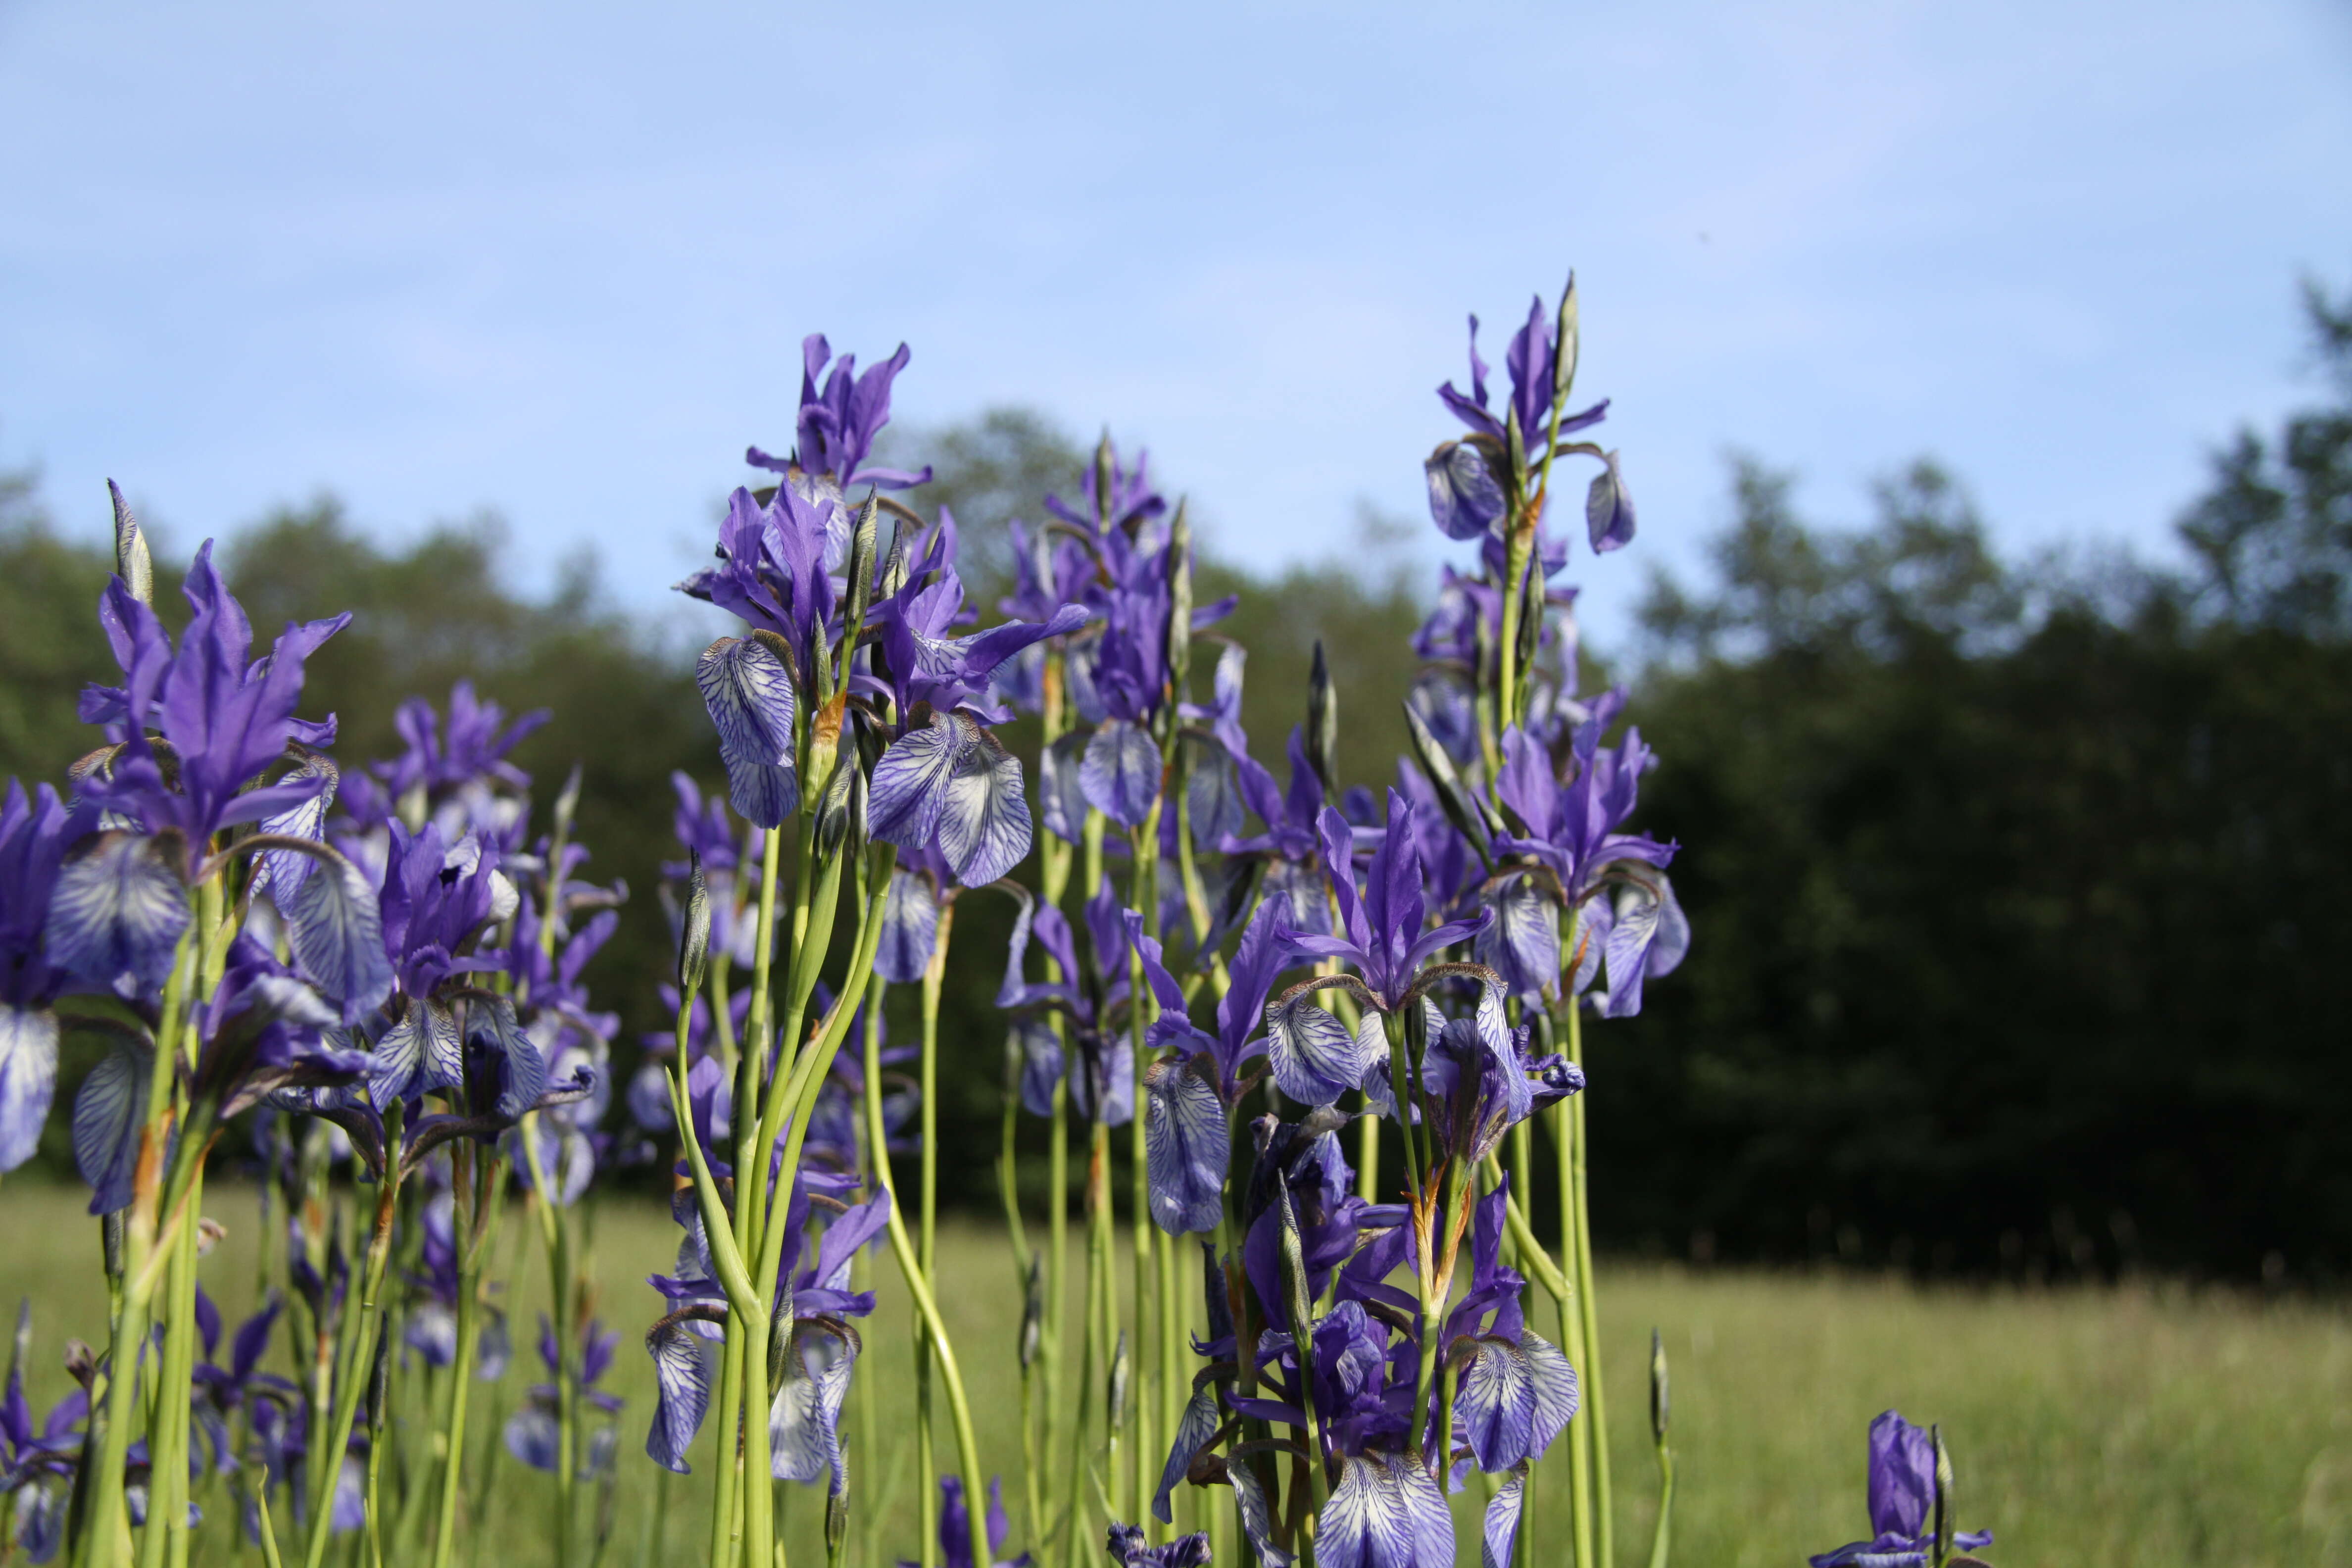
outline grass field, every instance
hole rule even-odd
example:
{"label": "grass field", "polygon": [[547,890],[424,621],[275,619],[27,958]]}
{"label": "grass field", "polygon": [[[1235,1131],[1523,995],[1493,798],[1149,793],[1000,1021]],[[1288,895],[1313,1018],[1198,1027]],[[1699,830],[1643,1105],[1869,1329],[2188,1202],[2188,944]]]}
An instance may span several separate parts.
{"label": "grass field", "polygon": [[[2005,1568],[2175,1564],[2324,1564],[2352,1561],[2352,1318],[2342,1309],[2158,1286],[2032,1293],[1919,1289],[1853,1275],[1706,1272],[1628,1265],[1603,1268],[1601,1300],[1621,1563],[1645,1562],[1654,1485],[1645,1413],[1648,1330],[1661,1328],[1672,1363],[1678,1482],[1675,1561],[1691,1568],[1795,1563],[1866,1533],[1862,1485],[1865,1424],[1890,1404],[1916,1421],[1941,1421],[1957,1458],[1961,1526],[1998,1531],[1990,1557]],[[663,1486],[640,1451],[652,1394],[648,1363],[637,1342],[656,1300],[642,1277],[670,1266],[677,1234],[656,1206],[607,1203],[593,1213],[602,1316],[625,1336],[609,1386],[625,1396],[620,1486],[606,1568],[700,1563],[706,1548],[709,1432],[694,1453],[698,1474]],[[67,1387],[58,1353],[69,1335],[101,1342],[106,1330],[96,1230],[79,1192],[11,1182],[0,1194],[0,1294],[33,1299],[37,1337],[30,1393],[42,1409]],[[1017,1291],[997,1233],[976,1226],[942,1236],[943,1303],[971,1383],[984,1449],[1001,1455],[1009,1499],[1018,1494]],[[886,1253],[877,1257],[882,1298],[850,1401],[874,1422],[877,1474],[852,1477],[863,1503],[888,1502],[871,1541],[884,1563],[916,1546],[908,1314]],[[458,1556],[484,1568],[526,1568],[549,1561],[549,1480],[509,1462],[498,1474],[494,1517]],[[255,1299],[251,1191],[218,1186],[205,1206],[229,1231],[205,1262],[205,1284],[233,1324]],[[819,1564],[822,1493],[810,1489],[786,1503],[791,1561]],[[545,1296],[544,1263],[522,1253],[519,1330]],[[1538,1502],[1532,1562],[1565,1563],[1565,1542]],[[509,1397],[538,1374],[520,1331]],[[230,1560],[226,1529],[199,1534],[199,1561]],[[496,1408],[478,1398],[476,1444],[495,1440]]]}

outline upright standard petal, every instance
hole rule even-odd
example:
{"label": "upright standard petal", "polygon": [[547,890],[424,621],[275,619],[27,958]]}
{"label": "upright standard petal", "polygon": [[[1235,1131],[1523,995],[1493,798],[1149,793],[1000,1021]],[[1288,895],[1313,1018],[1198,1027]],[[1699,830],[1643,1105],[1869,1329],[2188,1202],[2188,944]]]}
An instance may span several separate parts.
{"label": "upright standard petal", "polygon": [[1443,1492],[1418,1458],[1405,1454],[1376,1453],[1342,1458],[1340,1479],[1321,1515],[1316,1556],[1319,1568],[1454,1568],[1454,1544],[1451,1517]]}
{"label": "upright standard petal", "polygon": [[55,1014],[47,1009],[21,1008],[0,1002],[0,1173],[24,1164],[37,1150],[40,1135],[53,1101],[57,1077],[58,1026]]}
{"label": "upright standard petal", "polygon": [[293,895],[289,919],[289,945],[302,969],[325,994],[341,1004],[344,1023],[351,1024],[385,1001],[394,980],[386,954],[376,890],[363,872],[350,860],[329,850],[323,861]]}
{"label": "upright standard petal", "polygon": [[1111,719],[1105,721],[1087,744],[1080,767],[1080,782],[1087,801],[1111,819],[1131,828],[1143,825],[1159,797],[1161,768],[1160,750],[1141,726],[1124,720]]}
{"label": "upright standard petal", "polygon": [[971,733],[949,777],[939,816],[939,846],[960,882],[968,887],[986,885],[1007,874],[1029,852],[1033,833],[1020,761],[968,715],[958,715]]}
{"label": "upright standard petal", "polygon": [[49,961],[85,981],[130,997],[155,994],[169,976],[178,942],[190,919],[186,889],[174,864],[179,840],[171,835],[98,834],[84,852],[61,868],[50,905],[45,935]]}
{"label": "upright standard petal", "polygon": [[78,1168],[94,1190],[89,1212],[96,1215],[114,1213],[132,1201],[142,1131],[145,1120],[153,1054],[145,1045],[127,1041],[119,1041],[84,1079],[73,1110],[73,1144]]}
{"label": "upright standard petal", "polygon": [[1171,1236],[1214,1230],[1223,1214],[1223,1194],[1229,1153],[1224,1108],[1217,1093],[1202,1075],[1209,1063],[1171,1059],[1154,1063],[1146,1075],[1146,1144],[1150,1205],[1154,1222]]}
{"label": "upright standard petal", "polygon": [[755,826],[772,828],[782,825],[799,805],[794,746],[796,697],[792,677],[782,659],[765,642],[754,637],[718,639],[698,661],[696,679],[719,736],[722,761],[729,775],[730,800],[736,811]]}

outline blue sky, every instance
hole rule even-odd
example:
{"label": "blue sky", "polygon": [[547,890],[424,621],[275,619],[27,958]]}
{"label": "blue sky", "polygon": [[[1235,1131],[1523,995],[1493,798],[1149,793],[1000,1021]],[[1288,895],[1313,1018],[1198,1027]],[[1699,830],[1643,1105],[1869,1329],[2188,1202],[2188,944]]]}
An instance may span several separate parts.
{"label": "blue sky", "polygon": [[1649,562],[1685,564],[1725,511],[1724,453],[1743,448],[1800,471],[1813,512],[1858,518],[1870,477],[1926,450],[1962,474],[2005,542],[2121,542],[2160,552],[2214,442],[2311,396],[2292,290],[2300,273],[2352,279],[2352,16],[2305,0],[2063,5],[972,6],[81,5],[0,0],[0,460],[38,462],[62,522],[96,534],[111,474],[181,548],[328,486],[389,539],[489,506],[507,516],[528,583],[585,542],[625,602],[651,608],[699,554],[745,444],[787,445],[803,331],[870,357],[912,343],[900,417],[941,422],[1008,399],[1147,443],[1226,552],[1260,565],[1346,550],[1359,499],[1421,516],[1419,459],[1450,427],[1431,390],[1461,372],[1466,310],[1502,328],[1574,265],[1584,299],[1583,391],[1605,395],[1644,530],[1639,548],[1580,568],[1597,633],[1619,629]]}

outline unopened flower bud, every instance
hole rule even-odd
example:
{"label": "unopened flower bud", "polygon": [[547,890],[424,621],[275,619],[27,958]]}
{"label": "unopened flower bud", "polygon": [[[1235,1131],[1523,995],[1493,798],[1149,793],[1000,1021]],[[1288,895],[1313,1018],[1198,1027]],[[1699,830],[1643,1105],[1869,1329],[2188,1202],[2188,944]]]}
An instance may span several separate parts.
{"label": "unopened flower bud", "polygon": [[575,817],[583,784],[583,764],[575,762],[553,805],[553,824],[556,836],[568,838]]}
{"label": "unopened flower bud", "polygon": [[1115,1433],[1124,1429],[1126,1419],[1130,1368],[1127,1331],[1120,1329],[1109,1373],[1107,1405],[1109,1429]]}
{"label": "unopened flower bud", "polygon": [[1665,1442],[1670,1417],[1668,1366],[1661,1332],[1654,1327],[1650,1371],[1651,1384],[1651,1413],[1654,1441],[1662,1446]]}
{"label": "unopened flower bud", "polygon": [[690,866],[675,977],[681,998],[690,999],[703,984],[709,959],[711,919],[707,881],[698,850],[689,848]]}
{"label": "unopened flower bud", "polygon": [[1339,718],[1338,695],[1321,639],[1314,645],[1308,699],[1306,747],[1308,762],[1323,786],[1327,797],[1336,796],[1338,790],[1336,759]]}
{"label": "unopened flower bud", "polygon": [[110,479],[107,480],[113,509],[117,573],[134,599],[151,604],[153,597],[152,556],[142,530],[130,509],[119,487]]}
{"label": "unopened flower bud", "polygon": [[1024,1313],[1019,1341],[1019,1361],[1024,1372],[1034,1364],[1042,1347],[1042,1332],[1045,1312],[1044,1262],[1042,1254],[1034,1254],[1027,1278]]}
{"label": "unopened flower bud", "polygon": [[1579,347],[1579,304],[1574,274],[1571,269],[1564,289],[1557,317],[1552,392],[1555,401],[1564,401],[1571,388],[1577,365]]}

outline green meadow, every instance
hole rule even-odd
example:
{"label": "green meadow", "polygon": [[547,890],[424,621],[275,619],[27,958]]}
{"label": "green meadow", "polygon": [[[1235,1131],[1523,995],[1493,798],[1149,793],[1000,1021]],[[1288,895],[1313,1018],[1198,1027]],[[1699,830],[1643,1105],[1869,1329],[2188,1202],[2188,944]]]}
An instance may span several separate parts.
{"label": "green meadow", "polygon": [[[2004,1566],[2336,1564],[2352,1560],[2352,1318],[2338,1305],[2149,1283],[2032,1291],[1937,1287],[1847,1273],[1706,1271],[1627,1263],[1602,1268],[1603,1382],[1617,1489],[1617,1560],[1645,1563],[1655,1491],[1645,1407],[1649,1330],[1661,1330],[1672,1365],[1673,1439],[1678,1468],[1674,1560],[1691,1568],[1794,1563],[1865,1534],[1863,1435],[1870,1417],[1891,1404],[1915,1421],[1941,1423],[1956,1458],[1960,1526],[1997,1531],[1988,1559]],[[600,1315],[624,1335],[607,1388],[626,1399],[603,1568],[706,1561],[709,1431],[694,1452],[698,1474],[667,1480],[641,1455],[652,1377],[638,1339],[656,1310],[644,1275],[670,1267],[677,1234],[655,1203],[604,1199],[591,1209]],[[36,1338],[27,1391],[42,1410],[68,1387],[59,1352],[69,1337],[102,1344],[106,1325],[97,1229],[76,1190],[11,1181],[0,1197],[0,1290],[32,1299]],[[852,1529],[852,1562],[912,1556],[921,1528],[914,1477],[910,1321],[887,1253],[873,1255],[882,1306],[864,1330],[876,1356],[859,1368],[845,1426],[873,1458],[852,1476],[862,1522]],[[999,1454],[1021,1546],[1017,1288],[999,1233],[966,1224],[941,1235],[942,1300],[971,1389],[983,1448]],[[500,1456],[486,1528],[468,1528],[457,1561],[482,1568],[523,1568],[548,1561],[550,1481]],[[517,1363],[499,1390],[479,1389],[470,1458],[479,1459],[510,1401],[539,1373],[530,1350],[546,1271],[525,1225],[511,1222]],[[232,1327],[255,1300],[257,1211],[250,1187],[215,1185],[205,1208],[227,1231],[205,1262],[205,1280]],[[822,1491],[786,1488],[788,1562],[821,1564]],[[226,1495],[215,1480],[198,1497],[209,1515],[195,1544],[199,1562],[233,1561]],[[1555,1503],[1538,1494],[1529,1562],[1564,1564],[1567,1541]],[[1464,1529],[1465,1562],[1475,1562],[1475,1533]]]}

